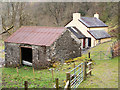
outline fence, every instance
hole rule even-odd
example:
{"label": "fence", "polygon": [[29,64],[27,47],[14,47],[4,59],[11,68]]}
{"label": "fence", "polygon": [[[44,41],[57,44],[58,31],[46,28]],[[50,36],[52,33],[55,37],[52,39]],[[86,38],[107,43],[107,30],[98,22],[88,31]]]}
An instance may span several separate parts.
{"label": "fence", "polygon": [[[87,76],[87,75],[91,75],[92,71],[92,66],[91,68],[92,62],[88,62],[87,64],[86,60],[84,63],[81,63],[69,72],[66,73],[66,84],[64,88],[67,89],[73,88],[77,88],[79,85],[83,80],[86,80]],[[87,68],[88,68],[88,69],[87,70]]]}
{"label": "fence", "polygon": [[90,52],[91,58],[91,59],[96,60],[107,60],[112,59],[113,55],[113,50],[112,49],[109,51],[94,51]]}

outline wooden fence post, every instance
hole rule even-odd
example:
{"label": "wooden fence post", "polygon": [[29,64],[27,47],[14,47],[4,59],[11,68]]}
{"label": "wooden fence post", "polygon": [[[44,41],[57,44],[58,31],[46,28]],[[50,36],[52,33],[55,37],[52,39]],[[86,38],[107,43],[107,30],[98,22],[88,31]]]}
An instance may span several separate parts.
{"label": "wooden fence post", "polygon": [[84,80],[86,80],[87,72],[86,74],[87,62],[85,60],[84,65],[84,70],[83,68],[84,72]]}
{"label": "wooden fence post", "polygon": [[[92,67],[92,63],[91,65],[90,63],[89,70],[91,70],[90,75],[92,75],[92,69],[91,71]],[[90,62],[92,62],[92,59],[90,59]]]}
{"label": "wooden fence post", "polygon": [[112,58],[114,58],[114,51],[112,47],[111,50]]}
{"label": "wooden fence post", "polygon": [[70,73],[68,71],[66,74],[66,83],[69,79],[69,83],[68,88],[70,90],[70,86],[71,88],[70,83]]}
{"label": "wooden fence post", "polygon": [[56,89],[58,90],[59,87],[58,78],[54,79],[56,80]]}
{"label": "wooden fence post", "polygon": [[17,68],[16,66],[17,75],[19,76],[18,66]]}
{"label": "wooden fence post", "polygon": [[25,90],[28,90],[28,82],[26,81],[24,82],[25,88]]}
{"label": "wooden fence post", "polygon": [[90,59],[90,53],[89,51],[88,56]]}
{"label": "wooden fence post", "polygon": [[33,71],[34,79],[35,77],[34,66],[33,68]]}

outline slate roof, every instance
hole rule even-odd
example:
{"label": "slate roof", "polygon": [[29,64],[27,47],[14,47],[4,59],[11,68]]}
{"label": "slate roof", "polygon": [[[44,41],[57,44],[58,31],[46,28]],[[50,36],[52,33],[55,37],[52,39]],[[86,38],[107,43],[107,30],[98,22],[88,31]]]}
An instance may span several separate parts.
{"label": "slate roof", "polygon": [[65,30],[65,28],[63,27],[48,27],[34,26],[23,26],[14,33],[6,40],[5,41],[5,42],[20,43],[27,44],[38,45],[45,46],[49,46],[62,34]]}
{"label": "slate roof", "polygon": [[86,26],[89,27],[108,27],[106,24],[99,19],[98,19],[95,17],[82,17],[78,20]]}
{"label": "slate roof", "polygon": [[86,36],[79,31],[76,27],[66,27],[79,39],[86,38]]}
{"label": "slate roof", "polygon": [[109,38],[111,37],[106,31],[102,30],[91,30],[89,31],[88,31],[94,38],[98,40],[98,39]]}

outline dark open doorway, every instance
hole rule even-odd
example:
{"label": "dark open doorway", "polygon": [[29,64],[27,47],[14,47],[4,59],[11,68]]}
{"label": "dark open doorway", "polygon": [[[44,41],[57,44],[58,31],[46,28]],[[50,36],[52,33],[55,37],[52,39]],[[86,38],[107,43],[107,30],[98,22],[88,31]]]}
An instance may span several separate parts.
{"label": "dark open doorway", "polygon": [[21,47],[21,57],[22,63],[23,65],[23,60],[28,62],[32,63],[32,48],[29,48]]}
{"label": "dark open doorway", "polygon": [[88,46],[91,47],[91,38],[88,38]]}
{"label": "dark open doorway", "polygon": [[85,43],[86,39],[84,37],[83,42],[83,48],[85,48],[85,45],[86,41]]}

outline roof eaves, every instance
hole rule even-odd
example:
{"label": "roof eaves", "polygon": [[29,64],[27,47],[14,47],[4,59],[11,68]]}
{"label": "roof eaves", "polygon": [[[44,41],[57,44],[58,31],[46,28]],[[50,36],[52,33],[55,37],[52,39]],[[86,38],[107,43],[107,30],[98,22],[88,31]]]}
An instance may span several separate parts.
{"label": "roof eaves", "polygon": [[88,26],[88,28],[94,28],[99,27],[97,28],[102,27],[109,27],[107,25],[105,26]]}

